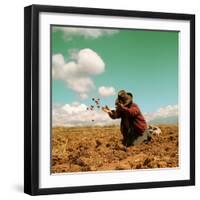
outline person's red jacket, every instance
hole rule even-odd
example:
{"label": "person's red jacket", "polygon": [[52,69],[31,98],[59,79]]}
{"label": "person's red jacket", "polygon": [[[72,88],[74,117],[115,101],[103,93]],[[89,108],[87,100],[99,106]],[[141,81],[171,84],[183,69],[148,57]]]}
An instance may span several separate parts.
{"label": "person's red jacket", "polygon": [[133,129],[133,131],[138,133],[141,134],[147,129],[147,125],[146,121],[143,116],[137,104],[133,103],[128,107],[123,108],[125,109],[119,110],[112,110],[112,113],[109,114],[112,119],[121,118],[121,130],[123,134],[125,134],[127,133],[129,129]]}

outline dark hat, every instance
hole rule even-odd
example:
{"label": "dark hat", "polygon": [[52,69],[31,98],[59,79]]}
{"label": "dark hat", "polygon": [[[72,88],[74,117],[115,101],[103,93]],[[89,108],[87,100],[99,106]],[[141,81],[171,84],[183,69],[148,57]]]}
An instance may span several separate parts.
{"label": "dark hat", "polygon": [[132,99],[133,97],[132,93],[128,92],[125,91],[125,90],[121,90],[118,92],[118,96],[115,102],[115,106],[116,105],[119,103],[121,103],[126,106],[126,105],[130,105],[128,104],[132,103]]}

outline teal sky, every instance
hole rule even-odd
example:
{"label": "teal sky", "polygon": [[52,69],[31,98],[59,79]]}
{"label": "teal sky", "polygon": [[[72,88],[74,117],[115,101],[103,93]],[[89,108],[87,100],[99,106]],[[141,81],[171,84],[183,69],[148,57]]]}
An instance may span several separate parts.
{"label": "teal sky", "polygon": [[[90,106],[92,96],[98,96],[98,88],[101,86],[113,86],[117,92],[122,89],[133,93],[134,100],[141,108],[143,112],[152,112],[163,106],[178,104],[178,32],[151,31],[141,30],[134,30],[120,29],[119,32],[109,35],[105,35],[95,38],[86,38],[80,35],[71,35],[68,40],[62,31],[52,31],[51,37],[52,55],[60,53],[64,56],[66,63],[69,59],[69,51],[73,49],[80,50],[80,49],[89,48],[96,52],[101,57],[105,64],[105,72],[99,75],[94,76],[93,80],[96,87],[89,95],[89,98],[85,100],[81,100],[79,96],[73,91],[67,87],[63,80],[52,80],[52,104],[64,104],[78,101]],[[113,107],[116,96],[111,96],[102,98],[102,104],[106,104]]]}

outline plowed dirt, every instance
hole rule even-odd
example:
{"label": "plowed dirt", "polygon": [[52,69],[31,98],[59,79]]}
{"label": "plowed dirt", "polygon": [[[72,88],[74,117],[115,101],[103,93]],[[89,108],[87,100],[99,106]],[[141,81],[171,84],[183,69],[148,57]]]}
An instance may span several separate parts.
{"label": "plowed dirt", "polygon": [[52,148],[51,169],[52,173],[74,172],[95,171],[120,170],[135,169],[158,168],[167,168],[178,167],[178,127],[174,125],[159,125],[162,131],[162,135],[154,135],[148,144],[142,144],[128,148],[122,145],[122,137],[118,126],[92,127],[76,127],[72,128],[60,127],[56,127],[52,129]]}

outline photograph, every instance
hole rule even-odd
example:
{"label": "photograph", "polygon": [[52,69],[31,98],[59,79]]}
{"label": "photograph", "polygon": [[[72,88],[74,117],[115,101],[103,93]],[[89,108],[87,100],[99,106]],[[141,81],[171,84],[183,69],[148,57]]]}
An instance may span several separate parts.
{"label": "photograph", "polygon": [[195,21],[194,14],[154,12],[131,10],[121,10],[41,5],[32,5],[25,8],[25,36],[24,69],[25,73],[24,96],[24,106],[26,123],[24,129],[24,177],[25,193],[33,195],[70,193],[169,187],[195,185]]}
{"label": "photograph", "polygon": [[50,160],[51,174],[66,173],[79,173],[106,172],[124,170],[157,170],[161,168],[179,168],[179,119],[179,47],[180,35],[178,31],[164,30],[151,30],[127,28],[115,28],[61,25],[51,24],[50,29],[50,86],[51,101],[50,110],[51,152]]}

